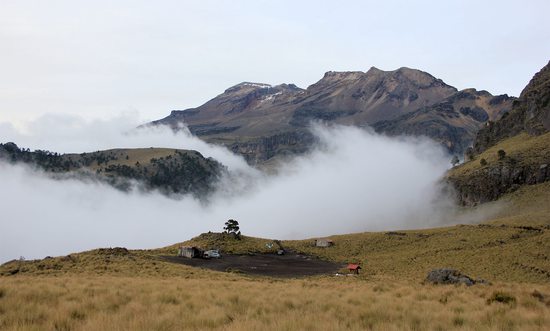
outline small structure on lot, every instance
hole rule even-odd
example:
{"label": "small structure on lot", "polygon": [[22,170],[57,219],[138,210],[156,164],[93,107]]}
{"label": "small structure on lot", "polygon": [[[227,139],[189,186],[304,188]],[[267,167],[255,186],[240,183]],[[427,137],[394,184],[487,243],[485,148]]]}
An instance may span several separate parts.
{"label": "small structure on lot", "polygon": [[198,258],[202,256],[202,252],[199,248],[195,247],[187,246],[183,246],[178,249],[178,256],[182,257],[193,258]]}
{"label": "small structure on lot", "polygon": [[334,245],[334,243],[332,240],[324,238],[320,239],[316,239],[315,242],[315,246],[318,247],[329,247]]}
{"label": "small structure on lot", "polygon": [[347,269],[348,269],[350,273],[359,274],[359,269],[360,271],[361,267],[359,264],[348,264]]}

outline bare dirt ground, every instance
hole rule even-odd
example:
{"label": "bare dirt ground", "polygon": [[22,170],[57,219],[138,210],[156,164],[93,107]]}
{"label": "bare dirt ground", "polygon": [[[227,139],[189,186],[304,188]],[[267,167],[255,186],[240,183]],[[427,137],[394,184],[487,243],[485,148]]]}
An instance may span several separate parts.
{"label": "bare dirt ground", "polygon": [[299,277],[335,273],[345,265],[332,262],[321,260],[315,257],[289,252],[284,255],[268,254],[254,254],[238,255],[224,254],[220,259],[212,259],[190,258],[171,256],[161,256],[163,260],[170,262],[211,269],[218,271],[235,272],[241,272],[246,274],[276,277]]}

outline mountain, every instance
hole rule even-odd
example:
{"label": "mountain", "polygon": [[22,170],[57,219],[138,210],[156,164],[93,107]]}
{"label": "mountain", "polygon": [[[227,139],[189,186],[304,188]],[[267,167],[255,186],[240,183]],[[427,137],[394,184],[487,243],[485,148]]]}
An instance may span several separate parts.
{"label": "mountain", "polygon": [[513,104],[511,111],[503,115],[501,119],[494,122],[488,122],[485,127],[478,132],[475,140],[474,147],[468,154],[469,161],[451,170],[448,175],[448,181],[455,187],[459,201],[464,205],[473,205],[495,200],[507,193],[517,190],[523,186],[539,184],[550,181],[550,62],[543,69],[536,74],[522,92],[520,96]]}
{"label": "mountain", "polygon": [[38,150],[32,152],[28,149],[20,148],[14,143],[0,144],[0,161],[15,163],[22,163],[42,170],[54,178],[74,178],[86,180],[95,180],[107,183],[119,189],[128,190],[138,184],[139,188],[150,190],[155,189],[167,194],[193,194],[198,197],[203,197],[214,189],[214,184],[224,169],[220,163],[210,158],[204,158],[198,151],[160,148],[114,149],[89,153],[73,154],[61,154]]}
{"label": "mountain", "polygon": [[[512,99],[505,95],[494,97],[487,92],[460,91],[427,73],[419,70],[403,68],[392,71],[383,71],[373,67],[366,72],[328,72],[316,83],[304,90],[292,84],[272,85],[246,82],[233,86],[198,108],[173,111],[165,118],[152,122],[153,125],[168,125],[176,129],[184,122],[191,132],[209,142],[222,144],[242,155],[253,164],[261,163],[274,157],[305,152],[315,140],[307,128],[312,121],[316,121],[364,127],[374,125],[379,131],[394,134],[401,131],[418,135],[426,135],[440,140],[453,152],[461,152],[472,140],[474,132],[488,119],[495,119],[510,108]],[[457,120],[452,116],[442,116],[441,111],[449,101],[464,120]],[[434,121],[436,119],[441,127],[436,130],[429,126],[419,126],[418,122]],[[411,129],[411,120],[402,117],[413,113],[415,129]]]}

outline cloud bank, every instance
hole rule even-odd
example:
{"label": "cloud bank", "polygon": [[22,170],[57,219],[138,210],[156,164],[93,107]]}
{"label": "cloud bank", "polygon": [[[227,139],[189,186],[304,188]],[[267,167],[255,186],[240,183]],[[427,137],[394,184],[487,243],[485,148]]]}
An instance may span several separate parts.
{"label": "cloud bank", "polygon": [[129,115],[106,121],[83,121],[77,117],[45,117],[30,124],[25,131],[0,123],[0,140],[16,142],[20,147],[38,148],[61,152],[79,152],[118,147],[163,147],[195,149],[228,165],[231,177],[221,181],[219,190],[211,196],[207,205],[189,196],[173,199],[157,193],[122,192],[100,183],[86,183],[73,179],[53,180],[41,173],[24,167],[0,164],[0,199],[2,206],[0,221],[0,263],[17,257],[40,258],[49,255],[60,255],[100,247],[154,248],[180,242],[206,231],[220,231],[228,218],[239,220],[243,234],[270,238],[293,239],[357,232],[428,227],[452,222],[452,202],[441,194],[439,179],[449,166],[449,158],[439,146],[425,139],[398,139],[381,136],[358,128],[317,126],[312,129],[321,143],[309,153],[284,164],[275,175],[265,175],[249,167],[241,158],[218,146],[209,145],[184,132],[175,134],[166,127],[134,131],[136,120]]}

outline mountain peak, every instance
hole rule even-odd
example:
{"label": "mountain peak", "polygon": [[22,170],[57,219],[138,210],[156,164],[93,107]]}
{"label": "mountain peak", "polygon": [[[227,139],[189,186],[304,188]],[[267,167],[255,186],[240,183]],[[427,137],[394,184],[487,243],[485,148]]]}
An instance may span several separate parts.
{"label": "mountain peak", "polygon": [[242,82],[240,83],[235,85],[225,90],[224,93],[230,93],[239,91],[243,89],[247,89],[249,90],[256,89],[271,88],[272,86],[268,84],[251,82]]}

